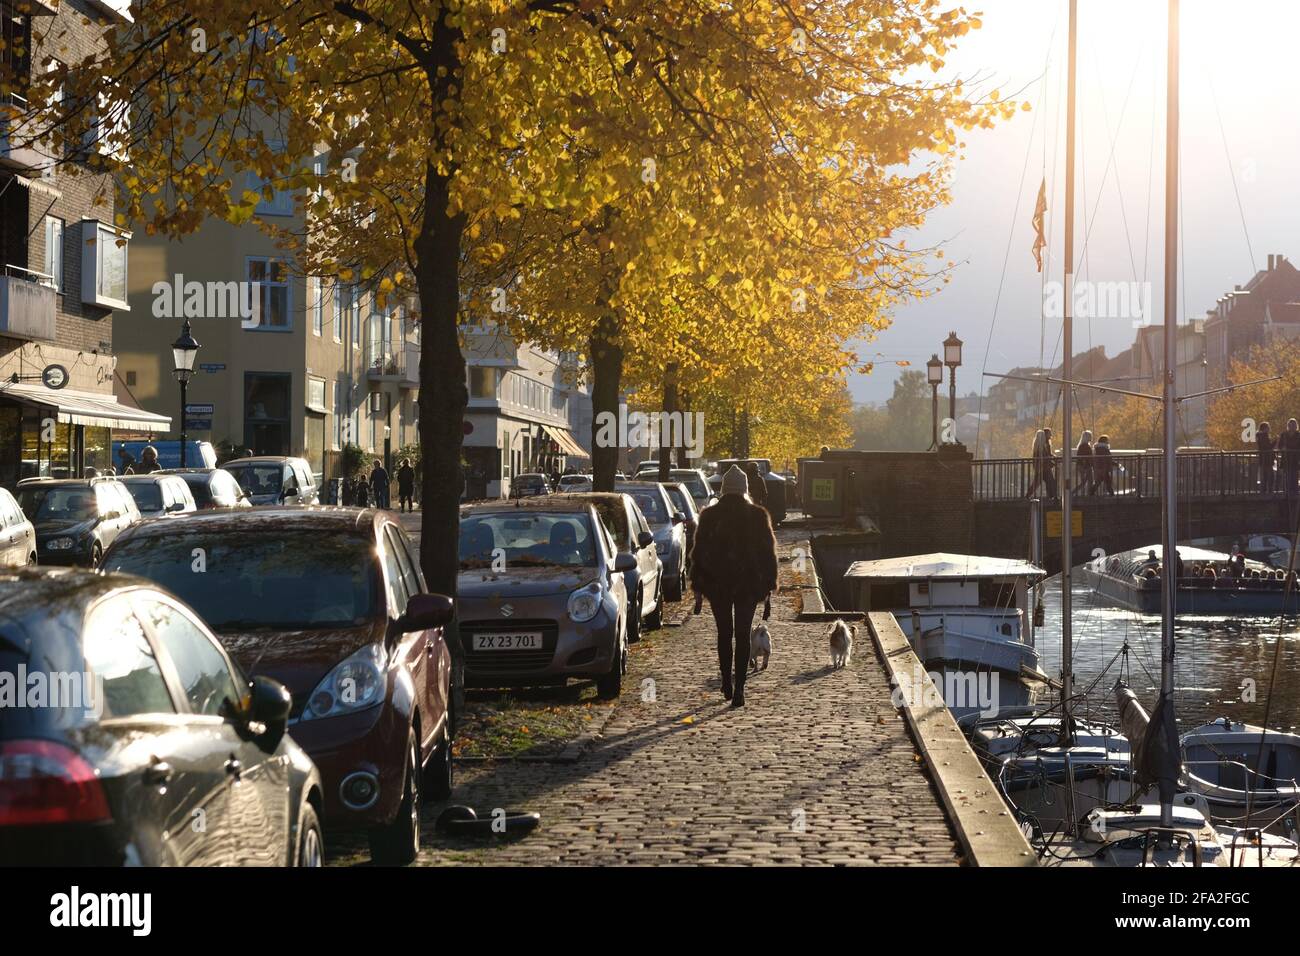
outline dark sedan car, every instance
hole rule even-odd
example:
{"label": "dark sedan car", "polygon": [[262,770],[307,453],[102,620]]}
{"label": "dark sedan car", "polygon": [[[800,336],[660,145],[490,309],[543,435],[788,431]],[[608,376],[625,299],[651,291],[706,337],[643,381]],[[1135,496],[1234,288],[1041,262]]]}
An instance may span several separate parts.
{"label": "dark sedan car", "polygon": [[685,529],[686,543],[684,568],[687,574],[690,569],[690,557],[693,546],[694,536],[698,521],[698,511],[693,497],[685,483],[671,481],[661,483],[667,492],[673,504],[682,515],[684,519],[682,523]]}
{"label": "dark sedan car", "polygon": [[120,481],[107,477],[101,478],[60,480],[37,478],[21,480],[17,487],[17,499],[24,513],[35,526],[39,563],[43,565],[75,565],[94,568],[98,566],[104,553],[122,531],[141,520],[141,514],[132,496]]}
{"label": "dark sedan car", "polygon": [[512,502],[482,503],[462,509],[460,529],[460,572],[458,578],[460,630],[466,654],[466,683],[482,686],[516,686],[566,683],[568,678],[595,678],[601,698],[617,698],[626,668],[628,606],[623,574],[636,565],[631,555],[620,554],[590,502],[549,496]]}
{"label": "dark sedan car", "polygon": [[154,580],[183,597],[201,614],[232,655],[250,674],[271,676],[287,685],[294,698],[289,732],[318,765],[325,783],[324,818],[330,829],[367,828],[375,862],[408,864],[418,852],[422,795],[443,799],[451,795],[453,710],[450,691],[451,659],[443,629],[451,620],[451,599],[427,593],[412,544],[388,511],[313,506],[274,506],[259,509],[199,513],[178,521],[144,523],[120,539],[105,557],[104,568],[127,571]]}
{"label": "dark sedan car", "polygon": [[[185,605],[143,579],[60,569],[31,569],[0,574],[0,671],[26,692],[0,706],[0,863],[28,865],[321,865],[324,851],[319,815],[323,793],[319,774],[303,750],[285,734],[291,699],[282,684],[261,676],[248,681],[199,618]],[[42,700],[27,699],[39,673],[47,690]]]}
{"label": "dark sedan car", "polygon": [[664,487],[655,481],[616,481],[615,490],[631,496],[649,524],[654,536],[655,549],[662,563],[663,577],[662,596],[669,602],[680,601],[684,595],[686,580],[686,533],[684,528],[685,516],[673,505]]}

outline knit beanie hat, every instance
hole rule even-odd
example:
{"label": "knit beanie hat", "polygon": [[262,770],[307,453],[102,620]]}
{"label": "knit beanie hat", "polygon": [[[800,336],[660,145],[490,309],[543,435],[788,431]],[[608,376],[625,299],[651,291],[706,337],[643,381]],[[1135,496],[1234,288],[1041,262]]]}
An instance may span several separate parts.
{"label": "knit beanie hat", "polygon": [[724,476],[720,490],[723,495],[732,494],[746,494],[748,490],[748,478],[744,471],[737,465],[733,465]]}

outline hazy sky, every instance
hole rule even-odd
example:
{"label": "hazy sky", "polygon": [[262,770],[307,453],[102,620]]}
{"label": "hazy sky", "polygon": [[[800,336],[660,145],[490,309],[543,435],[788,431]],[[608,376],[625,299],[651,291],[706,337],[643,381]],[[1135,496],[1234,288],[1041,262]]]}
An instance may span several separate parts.
{"label": "hazy sky", "polygon": [[[957,165],[951,205],[935,211],[910,244],[940,244],[957,267],[941,292],[897,309],[892,325],[859,349],[863,360],[876,362],[872,375],[849,380],[856,401],[881,401],[889,396],[902,359],[920,368],[952,329],[966,342],[958,393],[988,387],[982,371],[1005,372],[1016,366],[1060,361],[1059,320],[1041,321],[1043,279],[1062,279],[1067,0],[986,0],[964,5],[982,12],[983,25],[947,58],[952,75],[984,77],[982,88],[1029,101],[1035,108],[989,130],[966,135],[966,158]],[[1300,198],[1300,87],[1296,38],[1300,33],[1300,3],[1289,0],[1182,0],[1182,13],[1180,317],[1201,317],[1217,297],[1265,266],[1269,253],[1281,253],[1300,264],[1300,246],[1288,222]],[[1166,3],[1162,0],[1079,0],[1076,237],[1077,277],[1097,281],[1150,281],[1155,322],[1162,322],[1165,52]],[[1130,319],[1075,322],[1075,351],[1103,344],[1111,357],[1135,338]],[[1037,273],[1031,251],[1033,205],[1042,178],[1047,177],[1049,250],[1042,274]]]}

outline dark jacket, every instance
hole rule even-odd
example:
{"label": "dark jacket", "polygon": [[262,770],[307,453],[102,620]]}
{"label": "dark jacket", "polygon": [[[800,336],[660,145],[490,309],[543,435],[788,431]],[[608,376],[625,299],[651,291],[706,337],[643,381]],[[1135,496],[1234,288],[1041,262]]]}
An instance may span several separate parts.
{"label": "dark jacket", "polygon": [[692,550],[690,578],[694,589],[712,601],[750,600],[760,602],[777,587],[777,567],[776,544],[769,517],[765,509],[746,500],[742,495],[725,495],[714,505],[704,510],[699,517]]}
{"label": "dark jacket", "polygon": [[1274,461],[1274,452],[1276,445],[1269,432],[1260,430],[1256,436],[1258,458],[1259,462],[1267,466],[1271,466]]}
{"label": "dark jacket", "polygon": [[413,469],[410,465],[405,465],[400,468],[397,476],[400,496],[410,496],[413,491],[415,474]]}
{"label": "dark jacket", "polygon": [[386,488],[389,484],[389,476],[386,470],[381,466],[373,469],[369,479],[371,486],[377,490],[382,488]]}
{"label": "dark jacket", "polygon": [[741,465],[742,469],[745,473],[747,478],[748,494],[751,500],[756,504],[766,506],[767,496],[766,483],[756,463],[748,462]]}

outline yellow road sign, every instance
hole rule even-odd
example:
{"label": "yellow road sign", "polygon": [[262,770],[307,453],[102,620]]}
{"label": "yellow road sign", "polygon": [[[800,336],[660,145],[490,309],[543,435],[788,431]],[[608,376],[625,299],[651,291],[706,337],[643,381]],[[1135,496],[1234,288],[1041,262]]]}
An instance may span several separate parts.
{"label": "yellow road sign", "polygon": [[[1047,511],[1045,525],[1047,538],[1058,538],[1062,537],[1063,515],[1063,510]],[[1071,538],[1077,538],[1083,536],[1083,516],[1081,511],[1072,509],[1071,532]]]}

